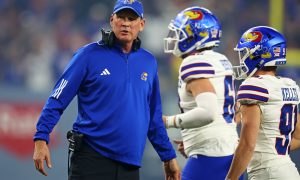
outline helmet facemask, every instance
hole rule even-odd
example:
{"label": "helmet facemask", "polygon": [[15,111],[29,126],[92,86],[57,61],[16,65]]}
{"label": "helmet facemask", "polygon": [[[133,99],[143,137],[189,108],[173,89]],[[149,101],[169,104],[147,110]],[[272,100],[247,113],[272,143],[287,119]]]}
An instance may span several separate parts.
{"label": "helmet facemask", "polygon": [[168,27],[169,29],[168,37],[164,38],[164,52],[167,53],[172,53],[177,56],[179,56],[183,53],[178,49],[178,44],[188,38],[184,31],[183,32],[183,28],[185,24],[185,23],[188,19],[187,17],[185,21],[185,22],[181,24],[181,27],[177,28],[174,24],[174,20],[172,20]]}
{"label": "helmet facemask", "polygon": [[238,66],[233,66],[233,70],[235,79],[239,80],[244,79],[248,78],[246,77],[251,77],[258,69],[258,67],[253,68],[255,69],[250,70],[247,65],[249,61],[254,61],[255,57],[253,54],[260,48],[260,45],[256,45],[254,48],[250,49],[246,47],[242,48],[234,48],[234,50],[238,52],[239,56],[240,65]]}

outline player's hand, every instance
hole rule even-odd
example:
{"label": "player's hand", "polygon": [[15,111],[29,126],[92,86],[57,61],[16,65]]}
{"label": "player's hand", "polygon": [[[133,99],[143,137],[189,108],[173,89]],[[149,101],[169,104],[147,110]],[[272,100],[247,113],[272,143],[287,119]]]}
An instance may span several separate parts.
{"label": "player's hand", "polygon": [[48,168],[52,168],[51,158],[50,157],[50,153],[47,145],[45,141],[41,140],[37,140],[36,142],[35,140],[35,145],[33,157],[35,167],[39,172],[45,176],[47,176],[48,175],[45,170],[44,165],[44,161],[45,159]]}
{"label": "player's hand", "polygon": [[189,157],[185,154],[184,150],[184,146],[183,141],[179,140],[173,140],[174,143],[177,144],[177,149],[181,154],[183,156],[186,158],[187,158]]}
{"label": "player's hand", "polygon": [[173,160],[165,161],[164,163],[165,179],[166,180],[181,180],[181,173],[180,168],[176,160],[177,159],[171,159]]}

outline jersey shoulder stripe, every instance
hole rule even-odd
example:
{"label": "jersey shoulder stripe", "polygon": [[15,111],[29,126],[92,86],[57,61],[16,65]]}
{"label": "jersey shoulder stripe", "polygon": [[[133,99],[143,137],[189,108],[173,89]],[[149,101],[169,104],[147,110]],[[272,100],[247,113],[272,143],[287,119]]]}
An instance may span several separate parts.
{"label": "jersey shoulder stripe", "polygon": [[188,72],[187,73],[182,75],[181,78],[181,79],[185,81],[188,77],[188,79],[200,78],[207,77],[211,75],[214,75],[215,73],[215,71],[213,70],[197,70]]}
{"label": "jersey shoulder stripe", "polygon": [[237,101],[244,102],[251,101],[251,103],[255,103],[253,102],[259,103],[264,102],[268,102],[269,98],[269,90],[261,86],[263,86],[257,78],[256,82],[254,79],[248,79],[250,80],[245,80],[239,88],[237,96]]}
{"label": "jersey shoulder stripe", "polygon": [[238,94],[237,99],[238,101],[247,100],[255,100],[263,102],[268,102],[268,99],[270,98],[262,96],[248,93],[249,94]]}
{"label": "jersey shoulder stripe", "polygon": [[239,89],[241,92],[242,90],[247,91],[247,90],[250,91],[258,92],[262,93],[269,94],[268,90],[264,88],[252,85],[242,85]]}
{"label": "jersey shoulder stripe", "polygon": [[215,74],[215,69],[213,65],[209,62],[207,61],[207,57],[202,55],[193,55],[195,56],[190,56],[184,59],[182,63],[180,68],[179,75],[180,79],[181,79],[186,82],[190,80],[190,79],[205,78],[210,78],[214,76]]}
{"label": "jersey shoulder stripe", "polygon": [[182,67],[181,68],[181,72],[182,72],[188,69],[198,67],[212,67],[212,65],[208,63],[201,62],[199,63],[193,63],[186,65]]}

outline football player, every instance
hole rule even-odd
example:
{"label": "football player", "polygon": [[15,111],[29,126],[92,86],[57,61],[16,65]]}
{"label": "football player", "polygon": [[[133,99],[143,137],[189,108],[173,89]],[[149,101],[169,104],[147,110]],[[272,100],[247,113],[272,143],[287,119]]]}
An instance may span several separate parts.
{"label": "football player", "polygon": [[179,103],[182,113],[163,117],[166,128],[176,128],[181,129],[183,142],[177,142],[179,151],[184,149],[183,155],[187,155],[188,159],[182,173],[182,180],[210,179],[217,180],[223,180],[228,172],[238,140],[235,122],[233,120],[235,96],[232,66],[227,57],[222,54],[215,52],[213,49],[219,45],[222,32],[220,23],[216,17],[207,9],[200,7],[192,7],[182,10],[169,25],[169,33],[168,37],[164,39],[166,53],[172,53],[176,56],[183,59],[179,69],[178,90],[180,101]]}
{"label": "football player", "polygon": [[[243,173],[247,166],[248,175],[248,179],[253,180],[266,180],[270,179],[275,180],[300,180],[299,174],[289,155],[289,150],[299,148],[300,132],[299,122],[297,123],[298,108],[299,102],[299,87],[293,79],[277,76],[276,73],[277,66],[286,65],[286,41],[282,34],[270,27],[262,26],[258,26],[250,29],[245,32],[240,39],[235,49],[239,54],[240,60],[240,64],[237,68],[236,79],[246,79],[239,88],[237,96],[237,100],[241,105],[242,125],[239,144],[236,151],[227,179],[236,180]],[[292,134],[297,125],[297,130]]]}

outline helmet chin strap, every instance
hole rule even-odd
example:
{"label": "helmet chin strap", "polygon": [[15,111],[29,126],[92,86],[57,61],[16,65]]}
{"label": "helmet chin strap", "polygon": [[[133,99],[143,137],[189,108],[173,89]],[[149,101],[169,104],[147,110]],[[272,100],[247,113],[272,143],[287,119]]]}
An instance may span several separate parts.
{"label": "helmet chin strap", "polygon": [[250,77],[251,77],[257,72],[258,68],[257,67],[247,76]]}

